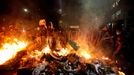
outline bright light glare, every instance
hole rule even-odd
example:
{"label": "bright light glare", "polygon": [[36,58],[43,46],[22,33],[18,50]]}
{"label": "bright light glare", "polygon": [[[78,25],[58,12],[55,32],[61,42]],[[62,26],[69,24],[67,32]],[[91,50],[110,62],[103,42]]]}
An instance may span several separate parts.
{"label": "bright light glare", "polygon": [[24,8],[24,10],[23,8],[24,12],[28,12],[28,9]]}

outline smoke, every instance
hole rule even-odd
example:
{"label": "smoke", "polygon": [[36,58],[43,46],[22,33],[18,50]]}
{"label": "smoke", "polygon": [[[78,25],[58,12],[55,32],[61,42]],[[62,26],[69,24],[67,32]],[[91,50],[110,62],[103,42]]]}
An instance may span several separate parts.
{"label": "smoke", "polygon": [[73,25],[77,25],[81,26],[82,29],[95,28],[99,28],[99,26],[103,23],[103,19],[105,18],[103,18],[106,12],[104,12],[108,9],[104,7],[107,7],[107,0],[103,0],[103,2],[100,0],[71,0],[67,1],[69,0],[64,0],[63,3],[63,11],[64,17],[63,15],[64,19],[63,18],[65,25],[70,25],[68,26]]}
{"label": "smoke", "polygon": [[82,4],[82,12],[81,16],[80,21],[82,28],[99,28],[99,27],[102,23],[103,19],[102,18],[104,14],[103,8],[104,4],[104,3],[101,2],[101,0],[80,0]]}
{"label": "smoke", "polygon": [[[100,0],[77,0],[76,3],[75,2],[73,6],[70,6],[72,7],[67,6],[67,12],[71,12],[67,14],[71,15],[67,17],[70,17],[71,22],[73,22],[75,24],[80,26],[81,28],[81,33],[83,33],[79,36],[78,41],[79,39],[81,43],[84,43],[84,45],[88,45],[89,49],[92,49],[89,51],[92,51],[96,56],[99,55],[97,56],[105,55],[109,55],[111,53],[112,49],[112,44],[109,44],[109,41],[108,43],[104,40],[105,36],[106,35],[102,34],[100,27],[102,24],[104,20],[104,18],[103,18],[105,15],[107,8],[103,8],[107,6],[107,1],[105,0],[103,0],[103,2]],[[72,0],[74,1],[76,0]],[[69,20],[68,22],[70,22]]]}

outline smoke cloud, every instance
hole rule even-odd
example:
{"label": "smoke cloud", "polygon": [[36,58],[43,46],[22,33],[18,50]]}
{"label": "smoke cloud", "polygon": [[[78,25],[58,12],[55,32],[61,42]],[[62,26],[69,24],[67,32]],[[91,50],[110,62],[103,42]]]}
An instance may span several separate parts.
{"label": "smoke cloud", "polygon": [[105,45],[108,44],[104,41],[105,35],[102,34],[100,29],[99,28],[102,24],[104,20],[105,13],[107,12],[108,8],[105,8],[109,6],[108,5],[109,1],[105,0],[103,0],[103,3],[102,0],[73,0],[69,1],[63,0],[65,1],[64,4],[64,9],[63,9],[65,13],[64,20],[66,22],[63,22],[69,26],[74,25],[79,25],[82,31],[81,30],[82,34],[79,37],[80,41],[85,43],[89,45],[88,46],[92,49],[93,49],[93,52],[98,54],[98,52],[100,56],[101,52],[103,54],[109,54],[112,48],[111,49],[111,45]]}

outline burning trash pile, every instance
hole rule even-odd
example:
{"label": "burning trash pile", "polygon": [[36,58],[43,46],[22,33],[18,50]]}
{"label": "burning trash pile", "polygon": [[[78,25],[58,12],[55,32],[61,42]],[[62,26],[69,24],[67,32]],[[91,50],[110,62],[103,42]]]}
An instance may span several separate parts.
{"label": "burning trash pile", "polygon": [[[40,62],[35,66],[37,67],[33,68],[32,75],[125,75],[124,73],[120,71],[119,72],[116,70],[117,71],[113,71],[112,66],[110,64],[106,64],[106,62],[112,62],[108,59],[110,58],[103,57],[102,59],[96,59],[91,57],[90,54],[85,53],[83,54],[85,55],[81,56],[76,53],[69,53],[69,54],[57,57],[56,55],[49,53],[51,54],[48,54],[44,56],[43,57],[42,62]],[[119,74],[120,73],[121,73],[123,74]]]}
{"label": "burning trash pile", "polygon": [[95,62],[87,63],[83,62],[85,61],[80,61],[81,58],[78,56],[74,54],[70,54],[68,55],[61,60],[59,61],[55,60],[51,62],[46,62],[48,61],[41,63],[40,62],[36,68],[35,67],[32,73],[32,75],[54,75],[52,74],[57,75],[67,75],[65,74],[70,75],[109,75],[107,74],[118,75],[113,71],[112,71],[110,67],[104,66],[103,63],[102,63],[98,60],[93,61]]}
{"label": "burning trash pile", "polygon": [[[103,57],[97,58],[91,54],[89,50],[78,45],[75,41],[69,40],[67,44],[66,48],[61,48],[57,46],[56,47],[53,51],[49,44],[47,46],[40,50],[36,50],[28,51],[26,56],[23,56],[21,61],[22,61],[20,66],[21,66],[19,70],[18,75],[22,75],[21,72],[21,70],[24,70],[24,68],[30,68],[31,72],[31,75],[126,75],[123,72],[119,71],[120,69],[121,68],[117,67],[116,63],[112,61],[112,60],[107,57],[101,56]],[[25,72],[24,73],[25,75]]]}
{"label": "burning trash pile", "polygon": [[[0,49],[0,66],[5,65],[9,66],[10,65],[14,63],[15,63],[12,67],[17,67],[18,73],[17,71],[17,75],[125,75],[121,70],[116,64],[115,62],[108,58],[103,56],[97,57],[91,52],[90,51],[85,42],[84,45],[82,41],[83,40],[77,41],[73,40],[67,37],[65,31],[53,31],[50,25],[50,29],[48,25],[48,27],[49,31],[46,32],[42,30],[46,28],[46,25],[45,28],[41,26],[40,25],[39,34],[41,31],[41,36],[36,37],[35,39],[30,42],[18,40],[18,39],[9,38],[10,40],[11,41],[6,41],[6,43],[2,44],[2,46]],[[26,71],[23,69],[28,69],[30,73],[31,74],[28,74],[25,72],[22,73],[22,70]],[[45,33],[47,34],[44,35],[44,32]],[[14,62],[17,61],[17,63]],[[44,22],[43,25],[44,26]],[[1,70],[1,66],[0,68]]]}

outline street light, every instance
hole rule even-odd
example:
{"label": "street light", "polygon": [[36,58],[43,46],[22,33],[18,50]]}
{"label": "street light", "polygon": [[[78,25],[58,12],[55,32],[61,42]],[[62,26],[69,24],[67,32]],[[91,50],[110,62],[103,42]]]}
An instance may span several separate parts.
{"label": "street light", "polygon": [[29,12],[27,8],[24,8],[23,11],[25,12]]}

